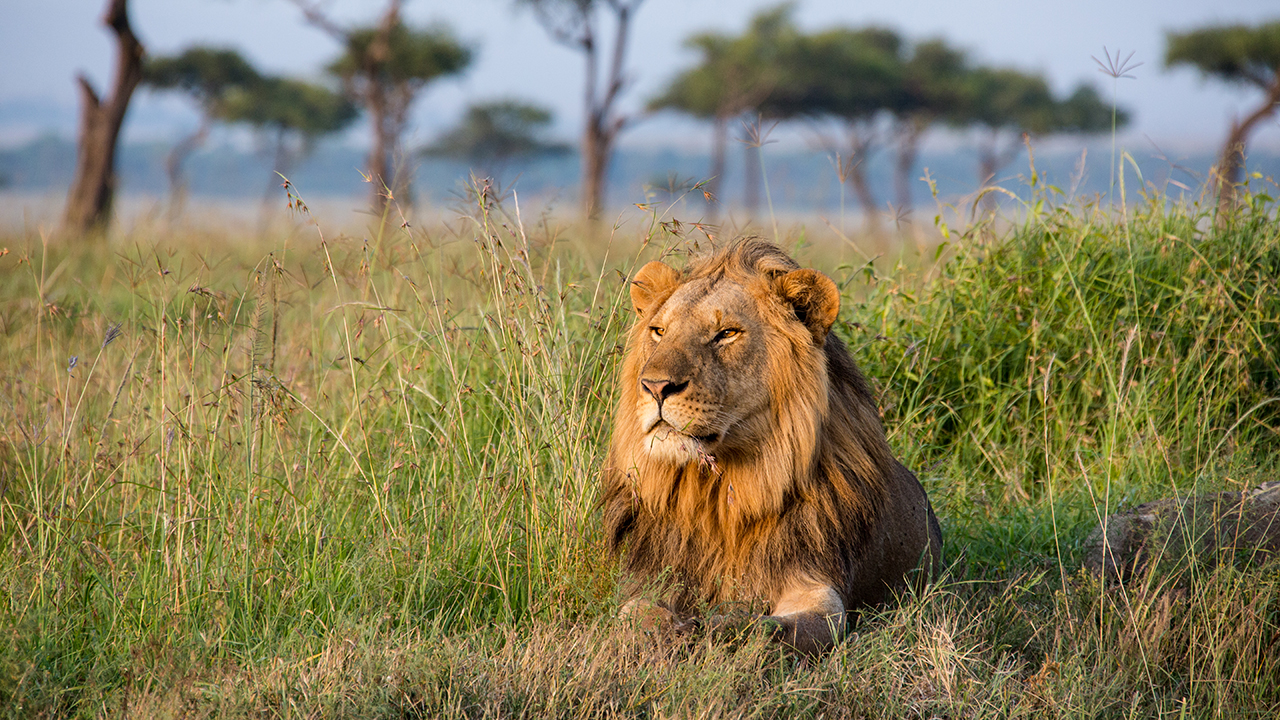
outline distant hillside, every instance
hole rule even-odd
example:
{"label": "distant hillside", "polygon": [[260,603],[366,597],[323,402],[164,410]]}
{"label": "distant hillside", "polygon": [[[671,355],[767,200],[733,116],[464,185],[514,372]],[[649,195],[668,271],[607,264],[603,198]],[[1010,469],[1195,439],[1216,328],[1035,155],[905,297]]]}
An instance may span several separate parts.
{"label": "distant hillside", "polygon": [[[819,152],[766,150],[764,160],[773,207],[780,212],[839,212],[842,193],[831,160]],[[647,188],[651,199],[666,200],[668,185],[687,186],[707,176],[708,156],[665,150],[630,150],[619,151],[610,171],[610,201],[617,205],[645,202]],[[256,199],[279,184],[263,156],[226,146],[206,148],[189,159],[187,170],[192,196]],[[64,138],[47,136],[20,147],[0,151],[0,187],[13,192],[55,192],[69,185],[75,158],[75,144]],[[289,176],[305,196],[355,196],[366,192],[359,170],[363,165],[364,151],[332,143],[321,147]],[[576,155],[509,165],[499,176],[504,188],[513,186],[522,196],[563,205],[575,202],[578,171]],[[1080,181],[1080,152],[1037,152],[1036,167],[1053,185],[1085,195],[1106,192],[1109,179],[1110,146],[1103,142],[1090,147]],[[1176,197],[1184,186],[1197,194],[1213,158],[1210,154],[1171,158],[1159,158],[1155,150],[1131,150],[1146,181]],[[163,160],[170,147],[162,144],[126,144],[121,155],[122,191],[127,195],[161,196],[167,191]],[[913,176],[919,178],[928,169],[944,201],[951,202],[975,190],[977,159],[972,151],[959,150],[947,153],[923,153]],[[446,203],[458,195],[470,171],[461,163],[425,158],[418,161],[414,190],[420,200],[435,204]],[[868,163],[869,178],[883,208],[892,200],[891,155],[881,150]],[[734,207],[742,204],[744,182],[740,146],[733,147],[721,200]],[[1257,153],[1250,157],[1250,171],[1269,177],[1280,173],[1280,154]],[[1004,168],[1000,176],[1004,186],[1015,190],[1029,170],[1025,155]],[[916,182],[915,205],[932,204],[924,182]],[[846,191],[843,204],[849,213],[858,211],[852,195]],[[1134,191],[1132,168],[1126,165],[1128,187]]]}

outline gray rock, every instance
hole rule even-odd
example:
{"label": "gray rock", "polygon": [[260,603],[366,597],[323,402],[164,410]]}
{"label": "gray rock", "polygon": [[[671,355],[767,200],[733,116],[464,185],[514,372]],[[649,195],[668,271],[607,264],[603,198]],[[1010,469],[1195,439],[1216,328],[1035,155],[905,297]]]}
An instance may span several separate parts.
{"label": "gray rock", "polygon": [[1086,550],[1085,567],[1096,576],[1105,576],[1108,582],[1122,582],[1143,572],[1154,563],[1171,563],[1181,568],[1193,562],[1219,562],[1226,559],[1251,564],[1261,563],[1280,552],[1280,480],[1240,492],[1230,491],[1183,498],[1168,498],[1150,502],[1110,516],[1090,534],[1085,543]]}

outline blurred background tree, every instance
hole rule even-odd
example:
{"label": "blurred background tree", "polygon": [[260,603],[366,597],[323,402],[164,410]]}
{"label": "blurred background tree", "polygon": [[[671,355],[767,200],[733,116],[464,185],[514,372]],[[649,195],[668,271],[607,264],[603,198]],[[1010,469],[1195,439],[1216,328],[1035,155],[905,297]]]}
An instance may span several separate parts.
{"label": "blurred background tree", "polygon": [[818,136],[823,147],[835,157],[840,180],[851,186],[862,207],[867,228],[873,230],[879,226],[879,206],[867,178],[867,160],[884,137],[886,117],[892,108],[901,104],[905,70],[901,55],[904,40],[895,32],[884,27],[861,28],[834,28],[803,37],[792,54],[788,77],[776,87],[763,104],[766,114],[784,118],[805,117],[819,121],[835,121],[840,128],[837,137],[820,130]]}
{"label": "blurred background tree", "polygon": [[410,28],[403,23],[400,14],[401,0],[390,0],[377,26],[346,29],[333,22],[317,5],[306,0],[293,0],[308,20],[343,43],[344,52],[327,67],[328,71],[340,79],[347,96],[364,108],[372,127],[372,143],[367,164],[368,180],[373,184],[372,201],[375,212],[381,214],[389,198],[394,197],[407,204],[411,203],[410,180],[413,168],[403,166],[405,159],[401,144],[410,108],[427,85],[442,77],[462,73],[472,62],[472,51],[459,42],[448,27],[438,25],[424,29]]}
{"label": "blurred background tree", "polygon": [[63,213],[63,233],[76,238],[103,231],[111,216],[114,197],[118,182],[116,170],[116,150],[119,136],[132,94],[142,79],[142,68],[145,48],[134,33],[129,20],[127,0],[109,0],[103,22],[116,36],[115,66],[111,94],[100,98],[86,74],[78,74],[77,80],[81,93],[81,109],[76,166]]}
{"label": "blurred background tree", "polygon": [[894,105],[889,109],[893,117],[893,133],[896,152],[894,167],[895,203],[900,213],[908,213],[913,206],[911,177],[919,152],[921,141],[930,128],[941,121],[955,122],[964,109],[964,83],[971,68],[963,51],[951,47],[941,38],[914,44],[902,67],[902,88],[894,96]]}
{"label": "blurred background tree", "polygon": [[451,158],[468,162],[483,175],[496,178],[505,168],[507,164],[515,159],[562,155],[570,151],[569,145],[546,138],[546,134],[553,121],[552,113],[543,107],[516,100],[506,99],[470,105],[459,123],[422,151],[426,155]]}
{"label": "blurred background tree", "polygon": [[[991,187],[998,171],[1023,151],[1028,140],[1052,134],[1091,134],[1111,130],[1113,119],[1119,128],[1129,121],[1128,113],[1102,101],[1096,90],[1087,85],[1081,84],[1064,100],[1055,99],[1046,81],[1042,76],[1010,68],[990,68],[980,67],[969,73],[964,105],[954,122],[977,128],[978,178],[980,188]],[[987,208],[994,208],[995,196],[988,194],[983,202]]]}
{"label": "blurred background tree", "polygon": [[181,212],[186,192],[186,184],[182,169],[187,157],[205,142],[213,121],[229,121],[227,97],[237,91],[244,92],[263,79],[257,70],[235,50],[198,46],[187,49],[178,55],[147,58],[143,67],[142,84],[158,91],[173,91],[185,93],[196,101],[200,117],[196,130],[176,143],[167,156],[165,164],[170,196],[169,209],[170,218],[175,219]]}
{"label": "blurred background tree", "polygon": [[[585,61],[584,98],[585,121],[580,149],[582,157],[582,199],[584,216],[589,220],[597,221],[605,203],[607,174],[615,142],[628,119],[617,111],[616,104],[626,84],[624,67],[632,19],[642,0],[515,0],[520,4],[531,7],[540,24],[556,42],[582,53]],[[614,32],[611,45],[605,46],[599,15],[603,9],[613,16]]]}
{"label": "blurred background tree", "polygon": [[227,121],[248,123],[257,129],[272,165],[271,178],[264,196],[259,226],[264,229],[269,221],[275,190],[298,163],[310,155],[318,139],[349,127],[359,115],[358,107],[342,94],[321,85],[291,78],[261,77],[254,83],[233,88],[224,99],[222,105],[223,116]]}
{"label": "blurred background tree", "polygon": [[1054,126],[1056,109],[1051,91],[1043,77],[1011,68],[978,67],[967,76],[964,110],[955,117],[959,124],[975,128],[977,132],[978,176],[979,188],[985,188],[992,184],[999,169],[1010,163],[1024,149],[1023,136],[1048,133]]}
{"label": "blurred background tree", "polygon": [[[662,93],[648,102],[650,111],[669,109],[685,113],[697,118],[713,121],[713,136],[709,178],[704,187],[709,196],[710,220],[715,221],[725,172],[730,122],[750,110],[756,110],[780,82],[785,73],[782,60],[787,58],[788,44],[793,44],[799,39],[799,32],[791,21],[792,5],[786,4],[759,12],[751,21],[748,30],[739,37],[716,33],[703,33],[692,36],[684,44],[700,53],[700,63],[677,76]],[[759,153],[759,148],[747,147],[748,152]]]}
{"label": "blurred background tree", "polygon": [[1197,68],[1204,77],[1210,77],[1232,84],[1260,90],[1263,94],[1263,100],[1243,119],[1234,118],[1220,153],[1217,168],[1211,175],[1218,197],[1219,212],[1225,212],[1237,204],[1237,188],[1242,181],[1245,162],[1245,151],[1249,136],[1263,121],[1275,115],[1280,102],[1280,21],[1253,27],[1238,25],[1211,27],[1182,33],[1172,32],[1167,34],[1166,67],[1185,65]]}

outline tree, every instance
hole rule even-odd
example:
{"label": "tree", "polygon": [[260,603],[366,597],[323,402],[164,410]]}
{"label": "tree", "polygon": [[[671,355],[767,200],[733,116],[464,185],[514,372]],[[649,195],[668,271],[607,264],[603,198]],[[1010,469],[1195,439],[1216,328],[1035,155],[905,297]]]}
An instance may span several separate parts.
{"label": "tree", "polygon": [[806,116],[836,120],[842,125],[843,139],[822,136],[823,144],[836,155],[842,181],[850,183],[862,206],[869,229],[878,226],[878,206],[866,176],[866,161],[883,134],[882,120],[886,111],[900,104],[904,70],[901,58],[902,40],[895,31],[870,26],[862,29],[836,28],[803,38],[789,62],[790,71],[785,81],[779,84],[762,105],[765,112],[776,117]]}
{"label": "tree", "polygon": [[1094,134],[1110,130],[1113,124],[1117,129],[1126,126],[1130,120],[1130,114],[1122,108],[1116,108],[1102,99],[1095,88],[1086,84],[1081,84],[1064,100],[1055,103],[1055,117],[1052,132],[1059,133]]}
{"label": "tree", "polygon": [[798,41],[799,35],[791,21],[791,5],[783,5],[757,13],[745,35],[734,37],[713,33],[701,33],[688,39],[684,45],[701,53],[700,64],[679,74],[662,94],[647,103],[650,110],[673,109],[713,122],[712,161],[707,189],[712,197],[720,196],[726,161],[729,122],[749,110],[756,109],[777,85],[783,74],[782,64],[776,61],[786,54],[785,45]]}
{"label": "tree", "polygon": [[908,211],[913,205],[910,176],[915,165],[922,139],[930,127],[942,120],[956,120],[964,105],[963,84],[970,69],[964,53],[949,46],[940,38],[916,44],[903,64],[903,84],[900,92],[896,94],[896,104],[892,108],[896,153],[894,169],[895,201],[900,211]]}
{"label": "tree", "polygon": [[1255,88],[1263,92],[1263,101],[1242,120],[1234,119],[1220,154],[1217,170],[1214,175],[1220,213],[1233,208],[1237,202],[1237,188],[1242,179],[1248,137],[1261,122],[1275,115],[1280,99],[1280,21],[1254,27],[1240,25],[1212,27],[1183,33],[1170,32],[1167,36],[1165,67],[1188,65],[1197,68],[1203,76],[1215,78],[1231,84]]}
{"label": "tree", "polygon": [[1056,107],[1047,82],[1041,77],[1010,68],[982,68],[976,69],[968,75],[964,110],[955,117],[958,122],[978,126],[979,186],[984,188],[990,185],[999,169],[1012,161],[1023,146],[1023,135],[1045,134],[1054,127]]}
{"label": "tree", "polygon": [[264,199],[263,226],[267,222],[272,194],[279,184],[279,176],[288,174],[297,163],[309,156],[319,138],[346,128],[358,117],[358,109],[347,97],[324,86],[289,78],[263,77],[251,84],[238,87],[224,98],[222,113],[228,121],[250,123],[263,134],[272,162],[272,174]]}
{"label": "tree", "polygon": [[401,196],[408,200],[409,171],[394,173],[393,162],[402,156],[400,144],[411,107],[425,86],[438,78],[462,72],[471,63],[472,51],[461,44],[447,27],[440,25],[425,29],[408,28],[400,19],[401,0],[390,0],[378,24],[372,27],[345,29],[331,21],[316,4],[305,0],[293,0],[309,21],[327,32],[344,45],[344,52],[327,67],[330,72],[341,79],[346,94],[366,110],[373,130],[372,145],[367,164],[368,179],[373,183],[373,206],[381,213],[389,196]]}
{"label": "tree", "polygon": [[179,213],[185,192],[182,166],[191,153],[205,142],[213,120],[227,120],[227,97],[237,90],[244,91],[262,79],[258,72],[240,54],[233,50],[197,46],[190,48],[178,55],[148,58],[144,63],[142,83],[157,90],[180,91],[192,97],[196,102],[201,116],[197,129],[174,146],[166,160],[166,169],[170,190],[170,213],[175,216]]}
{"label": "tree", "polygon": [[569,150],[567,145],[545,139],[543,135],[552,122],[552,113],[544,108],[514,100],[499,100],[469,106],[463,118],[456,127],[446,133],[425,149],[424,154],[460,159],[477,165],[488,175],[493,176],[508,162],[515,158],[564,154]]}
{"label": "tree", "polygon": [[[614,142],[628,119],[617,112],[616,103],[625,85],[624,66],[631,21],[642,0],[515,0],[532,8],[539,22],[555,41],[582,53],[585,63],[585,80],[584,107],[586,119],[581,142],[583,210],[588,220],[597,221],[605,200],[606,179]],[[601,32],[598,10],[602,7],[613,14],[614,36],[608,54],[608,67],[601,86],[600,78],[605,48],[600,38]]]}
{"label": "tree", "polygon": [[84,73],[77,76],[82,101],[76,168],[64,211],[63,229],[65,233],[81,236],[92,231],[103,230],[110,217],[117,180],[115,157],[119,134],[133,93],[142,78],[142,67],[145,49],[132,30],[128,16],[128,0],[109,0],[104,22],[117,37],[114,77],[111,94],[101,99]]}
{"label": "tree", "polygon": [[1024,145],[1024,138],[1056,133],[1091,134],[1111,129],[1113,117],[1118,128],[1128,123],[1129,114],[1102,101],[1095,89],[1082,83],[1064,100],[1056,100],[1043,77],[1008,68],[978,68],[969,73],[962,108],[953,117],[954,123],[978,125],[981,135],[979,141],[979,183],[982,188],[989,186],[1000,168],[1011,162]]}

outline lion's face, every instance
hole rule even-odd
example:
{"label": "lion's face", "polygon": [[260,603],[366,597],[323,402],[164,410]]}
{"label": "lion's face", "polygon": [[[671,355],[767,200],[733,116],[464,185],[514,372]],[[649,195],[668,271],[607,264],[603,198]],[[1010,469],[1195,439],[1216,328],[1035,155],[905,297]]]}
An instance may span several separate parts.
{"label": "lion's face", "polygon": [[776,430],[776,404],[786,385],[780,386],[779,368],[794,368],[798,361],[821,364],[821,345],[838,309],[838,293],[830,280],[812,270],[744,275],[722,272],[683,280],[667,265],[652,263],[637,273],[632,295],[641,316],[633,335],[634,386],[631,395],[644,450],[652,459],[681,464],[711,456],[720,458],[751,452]]}
{"label": "lion's face", "polygon": [[637,416],[649,453],[681,463],[704,453],[713,455],[750,439],[757,416],[768,411],[768,391],[761,379],[765,371],[767,325],[761,321],[759,309],[747,289],[738,283],[705,278],[681,285],[647,320],[640,350],[647,358],[640,369]]}

